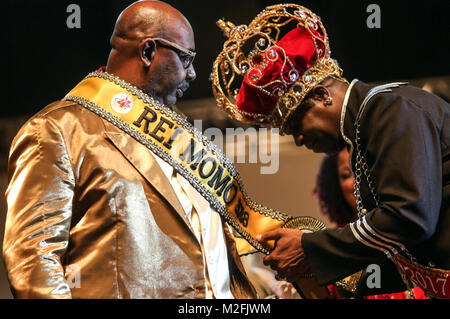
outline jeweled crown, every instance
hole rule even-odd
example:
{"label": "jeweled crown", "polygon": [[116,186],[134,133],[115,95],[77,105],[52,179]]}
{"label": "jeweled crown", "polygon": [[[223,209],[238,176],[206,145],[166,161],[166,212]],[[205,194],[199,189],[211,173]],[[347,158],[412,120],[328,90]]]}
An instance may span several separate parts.
{"label": "jeweled crown", "polygon": [[256,16],[250,24],[236,26],[230,22],[220,20],[216,23],[223,31],[227,38],[220,53],[214,62],[211,76],[213,92],[219,107],[223,109],[230,117],[245,123],[281,128],[279,133],[283,135],[283,127],[288,117],[301,103],[312,88],[329,76],[341,78],[342,72],[336,61],[330,58],[330,50],[326,31],[319,17],[306,8],[295,4],[281,4],[268,7]]}

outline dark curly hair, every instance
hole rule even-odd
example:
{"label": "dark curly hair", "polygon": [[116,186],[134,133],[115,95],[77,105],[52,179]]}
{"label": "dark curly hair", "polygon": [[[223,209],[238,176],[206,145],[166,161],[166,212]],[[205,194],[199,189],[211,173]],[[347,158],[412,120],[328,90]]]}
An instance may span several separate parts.
{"label": "dark curly hair", "polygon": [[340,152],[337,153],[325,156],[321,163],[319,172],[316,181],[316,185],[313,191],[314,194],[318,196],[320,209],[323,214],[328,217],[330,221],[335,223],[340,226],[343,226],[355,220],[356,215],[352,208],[346,201],[341,189],[338,172],[337,161]]}

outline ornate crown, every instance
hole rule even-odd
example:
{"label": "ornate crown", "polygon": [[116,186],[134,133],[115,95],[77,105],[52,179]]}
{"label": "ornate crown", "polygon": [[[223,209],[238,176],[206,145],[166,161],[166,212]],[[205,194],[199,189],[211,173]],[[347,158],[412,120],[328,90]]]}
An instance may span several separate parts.
{"label": "ornate crown", "polygon": [[283,134],[283,127],[288,117],[300,104],[312,88],[329,76],[341,78],[342,72],[336,61],[330,58],[330,50],[326,31],[319,17],[304,7],[294,4],[281,4],[267,7],[248,25],[235,26],[233,23],[220,20],[216,23],[224,32],[227,38],[220,53],[214,63],[211,77],[214,95],[220,108],[226,111],[230,117],[246,123],[280,128],[280,134]]}

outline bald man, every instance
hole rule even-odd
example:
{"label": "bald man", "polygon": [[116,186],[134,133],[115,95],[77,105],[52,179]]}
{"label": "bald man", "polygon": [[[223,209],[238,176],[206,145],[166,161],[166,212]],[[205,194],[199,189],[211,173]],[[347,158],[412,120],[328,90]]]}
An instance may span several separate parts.
{"label": "bald man", "polygon": [[[156,1],[140,1],[126,8],[118,18],[111,40],[112,49],[106,66],[88,75],[63,99],[47,106],[24,125],[12,143],[9,161],[9,186],[6,193],[8,205],[3,253],[12,291],[16,298],[254,298],[254,290],[247,279],[228,226],[204,197],[173,167],[165,154],[175,145],[174,139],[183,120],[171,108],[187,89],[196,76],[193,64],[195,46],[192,28],[184,16],[170,5]],[[171,127],[176,130],[173,139],[162,140]],[[132,134],[131,128],[144,131]],[[134,121],[125,122],[135,114]]]}
{"label": "bald man", "polygon": [[[118,19],[110,42],[112,47],[107,66],[106,71],[118,76],[122,79],[138,87],[151,96],[167,106],[172,106],[183,94],[189,87],[189,82],[195,80],[196,74],[192,62],[194,55],[195,47],[193,30],[186,18],[178,11],[165,3],[156,1],[142,1],[132,5],[122,12]],[[183,48],[191,52],[182,52]],[[181,47],[174,47],[173,43]]]}

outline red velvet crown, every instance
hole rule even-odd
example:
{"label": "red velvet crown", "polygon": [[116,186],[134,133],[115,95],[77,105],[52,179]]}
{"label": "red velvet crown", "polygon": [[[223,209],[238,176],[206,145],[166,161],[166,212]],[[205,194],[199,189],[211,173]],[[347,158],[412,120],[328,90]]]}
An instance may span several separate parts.
{"label": "red velvet crown", "polygon": [[[231,22],[218,21],[218,25],[222,28],[229,39],[225,42],[223,51],[219,55],[214,64],[212,73],[213,91],[219,106],[223,109],[232,117],[243,122],[281,128],[279,133],[283,134],[283,126],[289,116],[302,101],[310,90],[328,76],[341,77],[342,71],[335,60],[331,59],[327,35],[319,17],[307,9],[298,5],[288,4],[268,7],[263,11],[247,26],[243,25],[236,27]],[[243,47],[253,44],[254,49],[246,55]],[[239,88],[232,88],[236,81],[239,74],[242,78]],[[290,30],[278,39],[282,31],[290,26]]]}
{"label": "red velvet crown", "polygon": [[[244,112],[270,114],[273,110],[279,97],[276,92],[283,92],[298,80],[314,63],[318,57],[314,43],[308,31],[303,26],[289,31],[278,43],[262,54],[256,57],[262,61],[259,65],[267,61],[267,66],[262,69],[251,69],[244,78],[236,100],[237,107]],[[321,48],[323,58],[323,43],[319,43]],[[319,38],[323,38],[314,30]],[[264,91],[259,87],[265,87]],[[255,55],[252,60],[256,60]]]}

